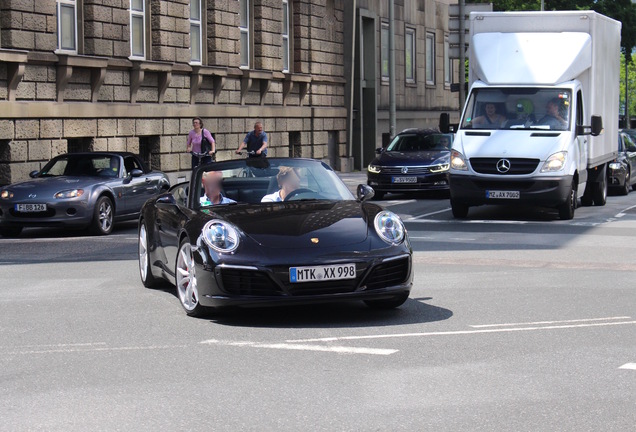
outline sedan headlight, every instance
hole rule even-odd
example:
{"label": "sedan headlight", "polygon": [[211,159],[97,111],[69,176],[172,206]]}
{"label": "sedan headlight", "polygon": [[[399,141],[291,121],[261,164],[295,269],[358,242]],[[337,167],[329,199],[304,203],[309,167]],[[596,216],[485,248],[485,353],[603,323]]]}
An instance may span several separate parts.
{"label": "sedan headlight", "polygon": [[381,168],[378,166],[370,164],[368,167],[368,171],[371,173],[378,174],[381,172]]}
{"label": "sedan headlight", "polygon": [[404,240],[406,231],[404,226],[400,218],[395,213],[384,210],[377,214],[374,221],[374,225],[377,233],[384,241],[392,245],[396,245],[400,243]]}
{"label": "sedan headlight", "polygon": [[545,162],[540,172],[556,172],[561,170],[564,168],[566,160],[567,152],[563,151],[562,152],[558,152],[551,155]]}
{"label": "sedan headlight", "polygon": [[14,197],[14,195],[12,191],[6,189],[1,191],[0,194],[0,198],[5,199],[10,199]]}
{"label": "sedan headlight", "polygon": [[58,192],[53,196],[57,199],[59,199],[76,198],[81,196],[85,193],[83,189],[71,189],[73,190],[67,190]]}
{"label": "sedan headlight", "polygon": [[429,168],[431,173],[439,173],[448,171],[450,167],[450,155],[446,155],[441,157],[434,161],[430,168]]}
{"label": "sedan headlight", "polygon": [[455,169],[456,170],[467,171],[468,169],[464,156],[459,152],[455,150],[452,150],[451,155],[450,164],[451,168]]}
{"label": "sedan headlight", "polygon": [[219,252],[228,253],[233,251],[239,246],[239,237],[238,230],[232,225],[226,222],[218,220],[210,220],[204,227],[202,231],[202,235],[205,242],[209,247]]}
{"label": "sedan headlight", "polygon": [[621,163],[617,162],[613,162],[609,164],[609,168],[612,170],[620,170],[622,168]]}

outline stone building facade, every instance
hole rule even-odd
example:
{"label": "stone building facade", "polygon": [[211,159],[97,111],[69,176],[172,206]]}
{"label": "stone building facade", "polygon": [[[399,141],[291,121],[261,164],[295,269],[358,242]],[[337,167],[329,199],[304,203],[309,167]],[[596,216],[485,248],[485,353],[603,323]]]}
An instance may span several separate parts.
{"label": "stone building facade", "polygon": [[[22,180],[52,157],[65,152],[109,150],[125,150],[137,153],[153,168],[167,172],[173,182],[189,176],[190,160],[184,149],[193,116],[201,117],[217,141],[217,160],[235,158],[234,150],[255,121],[262,121],[269,136],[271,156],[299,156],[323,159],[337,169],[363,168],[368,155],[388,130],[388,88],[383,77],[383,30],[388,14],[386,1],[376,0],[1,0],[0,5],[0,185]],[[443,43],[447,30],[447,0],[395,0],[399,128],[418,125],[435,125],[440,110],[457,109],[457,99],[443,80]],[[405,30],[415,28],[415,80],[404,77]],[[425,81],[426,34],[435,32],[435,83]],[[370,55],[372,67],[360,55],[360,45]]]}

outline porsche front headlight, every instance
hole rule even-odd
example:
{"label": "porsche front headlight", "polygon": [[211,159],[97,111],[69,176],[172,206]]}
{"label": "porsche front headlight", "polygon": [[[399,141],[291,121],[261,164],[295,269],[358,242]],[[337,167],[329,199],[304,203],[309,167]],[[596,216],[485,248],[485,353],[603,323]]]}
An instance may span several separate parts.
{"label": "porsche front headlight", "polygon": [[58,192],[53,196],[57,199],[59,199],[76,198],[81,196],[84,194],[84,190],[80,189],[73,189],[71,190],[67,190]]}
{"label": "porsche front headlight", "polygon": [[228,253],[236,250],[239,244],[239,234],[237,229],[232,225],[227,222],[219,220],[210,220],[204,227],[202,231],[202,235],[205,242],[209,247],[219,252]]}
{"label": "porsche front headlight", "polygon": [[374,224],[377,234],[386,242],[392,245],[396,245],[401,243],[404,240],[406,231],[401,219],[394,213],[385,210],[378,213],[375,218]]}

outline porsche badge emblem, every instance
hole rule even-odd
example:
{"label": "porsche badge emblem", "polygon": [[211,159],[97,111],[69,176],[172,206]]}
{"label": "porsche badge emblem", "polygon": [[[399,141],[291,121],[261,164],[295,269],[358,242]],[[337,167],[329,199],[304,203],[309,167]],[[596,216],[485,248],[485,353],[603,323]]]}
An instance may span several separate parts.
{"label": "porsche badge emblem", "polygon": [[311,242],[314,244],[318,244],[319,242],[319,238],[311,238]]}

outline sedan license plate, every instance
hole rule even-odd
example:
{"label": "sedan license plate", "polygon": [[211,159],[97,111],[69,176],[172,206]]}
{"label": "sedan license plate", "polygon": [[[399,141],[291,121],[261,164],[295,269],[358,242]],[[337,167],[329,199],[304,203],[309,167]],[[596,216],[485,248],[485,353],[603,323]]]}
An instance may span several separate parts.
{"label": "sedan license plate", "polygon": [[291,267],[289,270],[290,283],[312,282],[333,280],[352,279],[356,278],[356,268],[355,264],[340,264],[338,265],[312,266],[310,267]]}
{"label": "sedan license plate", "polygon": [[413,176],[414,177],[393,177],[392,180],[393,183],[417,183],[417,177]]}
{"label": "sedan license plate", "polygon": [[508,191],[488,190],[490,191],[486,191],[486,198],[495,199],[520,199],[520,192],[518,191]]}
{"label": "sedan license plate", "polygon": [[45,204],[16,204],[15,206],[15,210],[19,212],[29,213],[34,212],[43,212],[47,211],[47,205]]}

